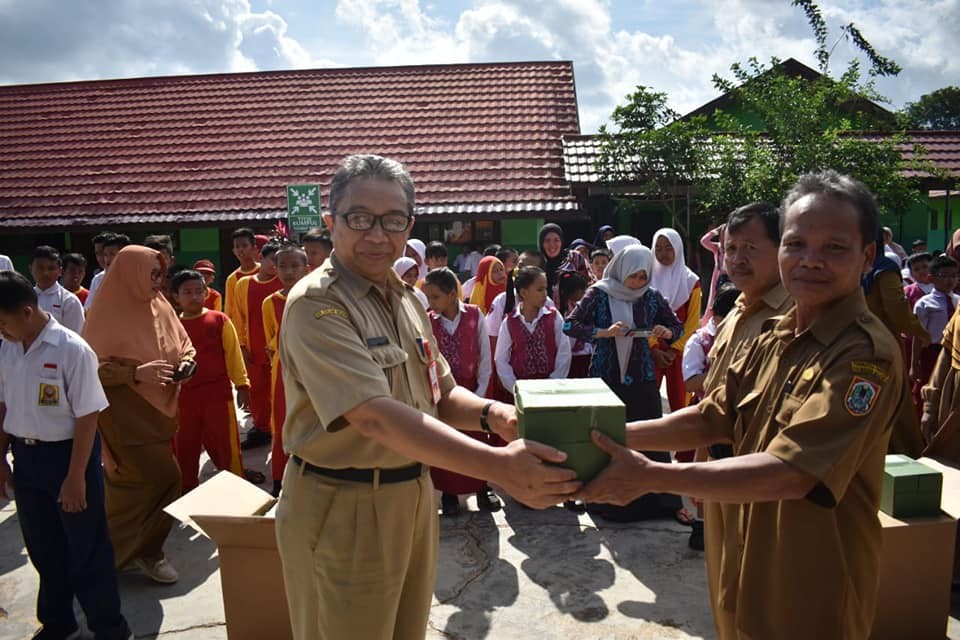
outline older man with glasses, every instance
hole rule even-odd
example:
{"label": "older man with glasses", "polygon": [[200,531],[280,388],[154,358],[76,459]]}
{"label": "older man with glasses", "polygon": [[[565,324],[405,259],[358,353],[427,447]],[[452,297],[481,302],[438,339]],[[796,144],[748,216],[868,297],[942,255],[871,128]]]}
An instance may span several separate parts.
{"label": "older man with glasses", "polygon": [[[427,464],[475,477],[487,477],[526,504],[542,508],[564,501],[579,488],[572,471],[543,463],[563,461],[564,454],[542,444],[517,439],[514,407],[482,399],[456,384],[434,340],[430,321],[412,292],[395,276],[391,265],[402,255],[414,217],[414,186],[410,176],[400,163],[374,155],[349,156],[333,177],[326,220],[335,247],[330,259],[299,282],[289,294],[279,346],[287,398],[283,440],[289,459],[277,514],[277,534],[293,631],[295,639],[423,640],[435,581],[438,541],[437,509]],[[480,427],[514,442],[496,449],[457,432]]]}

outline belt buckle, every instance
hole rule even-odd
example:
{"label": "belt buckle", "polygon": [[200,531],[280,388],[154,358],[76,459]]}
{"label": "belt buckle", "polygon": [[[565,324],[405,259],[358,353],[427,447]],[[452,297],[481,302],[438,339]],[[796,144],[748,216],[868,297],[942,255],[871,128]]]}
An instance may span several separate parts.
{"label": "belt buckle", "polygon": [[372,486],[375,491],[379,489],[380,485],[380,471],[381,471],[379,467],[373,469],[373,479]]}
{"label": "belt buckle", "polygon": [[24,445],[25,444],[29,446],[33,446],[38,445],[39,441],[33,438],[23,438]]}

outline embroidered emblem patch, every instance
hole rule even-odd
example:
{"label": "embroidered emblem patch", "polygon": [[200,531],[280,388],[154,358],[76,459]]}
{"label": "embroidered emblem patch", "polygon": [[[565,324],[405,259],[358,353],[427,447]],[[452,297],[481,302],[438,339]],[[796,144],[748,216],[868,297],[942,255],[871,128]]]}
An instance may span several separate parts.
{"label": "embroidered emblem patch", "polygon": [[327,316],[331,315],[347,320],[349,319],[349,316],[345,310],[338,308],[332,307],[330,308],[325,308],[318,311],[314,314],[315,319],[321,319]]}
{"label": "embroidered emblem patch", "polygon": [[55,406],[59,405],[59,387],[53,384],[41,383],[39,389],[38,405],[43,406]]}
{"label": "embroidered emblem patch", "polygon": [[857,417],[869,414],[873,407],[880,391],[880,386],[874,383],[859,377],[854,377],[848,390],[845,399],[845,407],[850,414]]}

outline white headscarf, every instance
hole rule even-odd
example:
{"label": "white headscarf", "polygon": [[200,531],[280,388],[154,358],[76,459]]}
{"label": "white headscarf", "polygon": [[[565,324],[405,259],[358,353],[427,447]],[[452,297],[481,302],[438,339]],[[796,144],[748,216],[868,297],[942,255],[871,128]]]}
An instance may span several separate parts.
{"label": "white headscarf", "polygon": [[[602,290],[608,295],[613,322],[623,322],[634,329],[633,305],[646,294],[649,288],[649,278],[655,261],[651,250],[639,244],[630,245],[618,252],[606,267],[602,279],[592,286]],[[620,368],[621,383],[625,379],[634,337],[616,337],[615,340]],[[645,271],[648,278],[648,284],[638,289],[631,289],[624,284],[625,278],[640,271]]]}
{"label": "white headscarf", "polygon": [[675,259],[672,265],[666,266],[654,259],[650,285],[660,292],[675,312],[681,307],[688,302],[691,293],[699,282],[699,276],[686,266],[682,239],[676,230],[669,228],[659,229],[654,235],[652,243],[655,251],[656,243],[660,237],[665,237],[671,244],[675,253]]}
{"label": "white headscarf", "polygon": [[396,274],[402,279],[404,274],[412,268],[417,267],[416,261],[410,257],[401,257],[396,260],[393,265],[393,268]]}
{"label": "white headscarf", "polygon": [[641,245],[643,244],[635,237],[627,235],[619,235],[607,241],[606,244],[609,251],[615,255],[628,246]]}
{"label": "white headscarf", "polygon": [[420,259],[419,268],[418,280],[424,279],[428,271],[428,268],[426,264],[425,252],[426,246],[421,240],[414,238],[409,238],[406,244],[416,252]]}

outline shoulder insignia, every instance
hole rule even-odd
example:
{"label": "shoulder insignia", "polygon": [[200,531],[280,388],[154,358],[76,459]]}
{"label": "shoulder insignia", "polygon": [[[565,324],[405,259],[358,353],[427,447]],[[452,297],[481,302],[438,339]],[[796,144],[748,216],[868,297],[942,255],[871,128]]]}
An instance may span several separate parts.
{"label": "shoulder insignia", "polygon": [[847,412],[856,417],[860,417],[868,415],[873,408],[881,388],[878,384],[867,380],[856,375],[853,379],[845,397],[844,404]]}
{"label": "shoulder insignia", "polygon": [[343,309],[335,307],[329,307],[316,311],[314,315],[315,319],[321,319],[327,316],[335,316],[349,321],[349,314]]}
{"label": "shoulder insignia", "polygon": [[891,376],[884,368],[877,364],[872,362],[853,360],[855,361],[851,361],[851,369],[853,373],[861,375],[868,375],[874,377],[882,382],[887,382]]}

